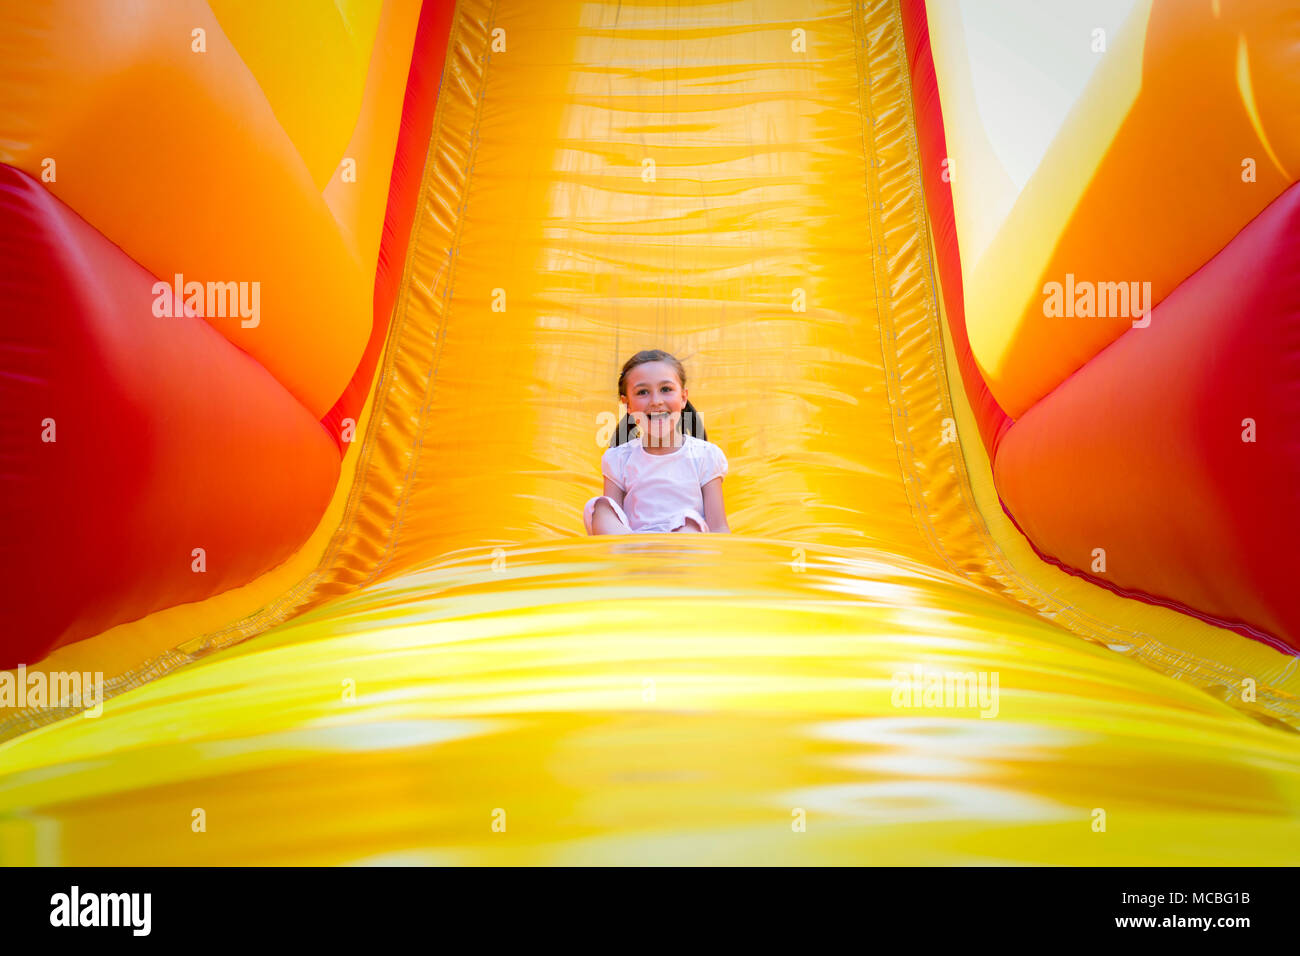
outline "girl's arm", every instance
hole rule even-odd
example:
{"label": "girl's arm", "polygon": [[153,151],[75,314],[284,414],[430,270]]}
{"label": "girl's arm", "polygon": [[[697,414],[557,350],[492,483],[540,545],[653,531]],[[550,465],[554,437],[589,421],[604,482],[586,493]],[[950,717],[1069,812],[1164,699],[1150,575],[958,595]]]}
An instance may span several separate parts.
{"label": "girl's arm", "polygon": [[720,533],[729,533],[730,529],[726,518],[722,487],[722,477],[712,479],[702,487],[705,518],[711,532]]}
{"label": "girl's arm", "polygon": [[603,494],[616,502],[620,507],[624,507],[624,502],[625,492],[618,487],[611,478],[605,477]]}

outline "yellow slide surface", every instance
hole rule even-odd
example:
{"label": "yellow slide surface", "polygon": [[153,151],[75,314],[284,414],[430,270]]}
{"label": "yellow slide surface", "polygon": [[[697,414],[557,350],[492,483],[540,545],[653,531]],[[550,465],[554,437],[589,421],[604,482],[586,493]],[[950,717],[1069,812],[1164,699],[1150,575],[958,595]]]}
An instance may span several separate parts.
{"label": "yellow slide surface", "polygon": [[[1290,864],[1300,846],[1300,746],[1282,719],[1256,719],[1204,690],[1205,679],[1173,680],[1051,602],[1051,586],[1026,584],[984,499],[988,467],[946,357],[915,145],[906,53],[896,3],[764,2],[724,4],[462,0],[456,14],[407,270],[338,529],[294,599],[309,611],[108,700],[101,717],[63,719],[0,743],[0,860],[7,864],[464,863]],[[685,363],[691,400],[731,464],[724,484],[731,535],[584,536],[581,506],[600,489],[599,459],[619,410],[614,387],[623,361],[644,348],[666,348]],[[984,697],[954,699],[952,675],[971,675]]]}

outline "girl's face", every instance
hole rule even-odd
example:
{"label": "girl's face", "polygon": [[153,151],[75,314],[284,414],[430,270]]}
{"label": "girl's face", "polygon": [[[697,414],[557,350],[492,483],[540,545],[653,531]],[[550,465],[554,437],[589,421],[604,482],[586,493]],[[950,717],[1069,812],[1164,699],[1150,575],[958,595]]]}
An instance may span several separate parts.
{"label": "girl's face", "polygon": [[674,437],[683,408],[688,398],[688,390],[682,387],[673,365],[657,361],[637,365],[628,373],[623,398],[646,444],[653,446],[670,447],[675,444]]}

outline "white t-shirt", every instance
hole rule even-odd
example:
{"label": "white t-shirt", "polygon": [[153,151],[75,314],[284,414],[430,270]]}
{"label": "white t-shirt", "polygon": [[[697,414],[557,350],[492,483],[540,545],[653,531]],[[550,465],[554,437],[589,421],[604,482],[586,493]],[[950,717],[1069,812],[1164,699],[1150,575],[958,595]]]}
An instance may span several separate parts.
{"label": "white t-shirt", "polygon": [[674,451],[665,455],[648,453],[639,436],[604,452],[601,463],[602,474],[625,492],[623,507],[633,532],[669,532],[682,524],[682,518],[689,511],[703,517],[702,485],[727,473],[728,463],[722,450],[711,442],[685,434],[683,444]]}

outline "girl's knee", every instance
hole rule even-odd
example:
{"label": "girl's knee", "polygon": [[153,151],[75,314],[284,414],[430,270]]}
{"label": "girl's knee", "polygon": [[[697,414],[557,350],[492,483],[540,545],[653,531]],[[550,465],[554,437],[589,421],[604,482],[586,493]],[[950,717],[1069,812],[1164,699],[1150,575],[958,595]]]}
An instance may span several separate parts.
{"label": "girl's knee", "polygon": [[591,512],[589,534],[601,534],[620,533],[629,531],[623,519],[608,498],[602,496],[595,499],[591,505]]}

